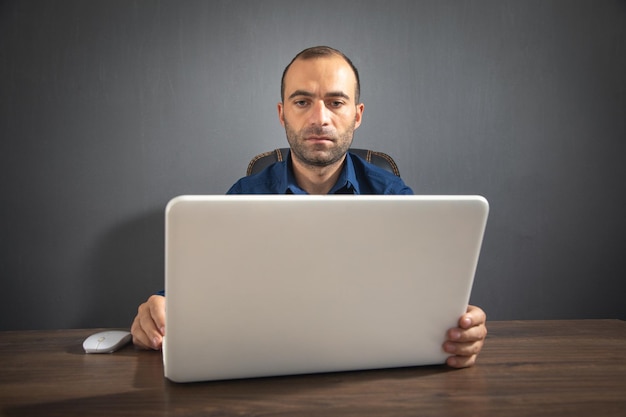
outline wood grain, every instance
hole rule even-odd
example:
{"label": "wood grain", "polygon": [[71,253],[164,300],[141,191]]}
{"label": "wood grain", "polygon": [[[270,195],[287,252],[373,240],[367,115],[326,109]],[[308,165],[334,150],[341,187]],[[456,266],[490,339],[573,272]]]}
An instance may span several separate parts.
{"label": "wood grain", "polygon": [[0,339],[0,414],[4,416],[112,416],[121,415],[144,416],[287,416],[343,415],[348,416],[531,416],[626,416],[626,360],[623,355],[626,342],[626,322],[615,320],[583,320],[579,321],[514,321],[490,323],[488,340],[477,365],[469,369],[453,370],[443,366],[409,368],[183,384],[175,384],[164,379],[161,354],[157,352],[138,351],[129,346],[113,354],[87,355],[82,350],[82,340],[98,329],[47,331],[1,332]]}

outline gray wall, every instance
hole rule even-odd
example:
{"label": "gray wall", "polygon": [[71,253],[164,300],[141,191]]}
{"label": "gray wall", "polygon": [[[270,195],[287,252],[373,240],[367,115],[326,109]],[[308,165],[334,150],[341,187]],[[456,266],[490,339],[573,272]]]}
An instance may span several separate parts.
{"label": "gray wall", "polygon": [[276,116],[281,71],[295,53],[311,45],[328,44],[344,50],[361,70],[365,115],[354,144],[386,151],[396,158],[406,182],[421,194],[482,194],[490,200],[492,210],[471,302],[484,306],[491,319],[626,318],[624,298],[626,280],[624,197],[626,142],[626,2],[609,0],[370,1],[355,0],[306,2],[286,1],[4,1],[0,3],[0,273],[3,296],[0,305],[0,330],[110,326],[128,327],[140,302],[163,285],[163,208],[170,198],[184,193],[221,194],[242,175],[252,155],[287,144]]}

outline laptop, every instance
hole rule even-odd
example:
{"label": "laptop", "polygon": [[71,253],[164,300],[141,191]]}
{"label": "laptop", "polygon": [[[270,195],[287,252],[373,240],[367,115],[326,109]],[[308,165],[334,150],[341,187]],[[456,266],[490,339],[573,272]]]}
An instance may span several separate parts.
{"label": "laptop", "polygon": [[163,345],[164,376],[173,382],[188,382],[443,364],[448,356],[442,349],[447,330],[455,326],[468,304],[488,214],[488,202],[481,196],[339,196],[230,195],[226,196],[179,196],[170,201],[166,209],[165,285],[166,293],[166,334]]}

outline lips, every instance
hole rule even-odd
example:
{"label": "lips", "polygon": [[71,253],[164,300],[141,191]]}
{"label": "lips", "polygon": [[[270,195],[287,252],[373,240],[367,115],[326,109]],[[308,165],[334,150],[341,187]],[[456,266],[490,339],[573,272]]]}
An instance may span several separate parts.
{"label": "lips", "polygon": [[318,143],[330,142],[334,142],[335,141],[331,138],[327,137],[321,137],[313,136],[311,137],[307,137],[306,140],[311,142]]}

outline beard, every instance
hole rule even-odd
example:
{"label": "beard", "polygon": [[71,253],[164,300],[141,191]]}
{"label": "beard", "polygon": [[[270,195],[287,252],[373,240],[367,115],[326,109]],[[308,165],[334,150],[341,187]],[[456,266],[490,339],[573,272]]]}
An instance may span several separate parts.
{"label": "beard", "polygon": [[[329,127],[315,126],[303,129],[298,132],[292,129],[285,119],[285,129],[288,142],[293,153],[299,161],[310,166],[323,167],[331,165],[339,161],[344,157],[351,145],[355,128],[355,122],[345,130],[341,132],[337,132],[334,128]],[[333,144],[327,143],[315,144],[310,143],[305,139],[312,136],[316,136],[329,138]]]}

